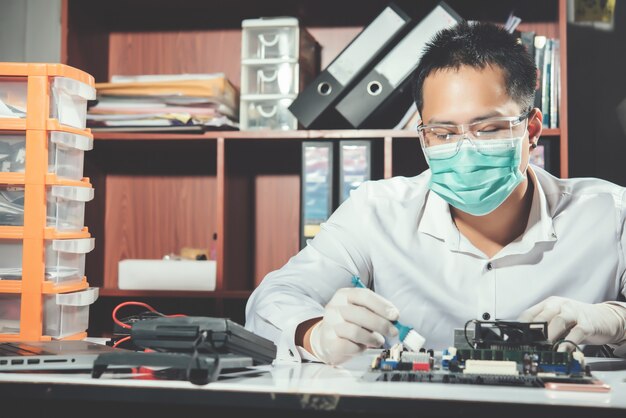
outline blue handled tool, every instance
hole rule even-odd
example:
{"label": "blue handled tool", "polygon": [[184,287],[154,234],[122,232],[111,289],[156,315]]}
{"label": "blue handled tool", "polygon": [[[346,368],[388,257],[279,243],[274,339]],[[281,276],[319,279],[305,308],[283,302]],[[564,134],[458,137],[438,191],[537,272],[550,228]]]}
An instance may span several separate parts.
{"label": "blue handled tool", "polygon": [[[418,352],[422,347],[426,339],[418,333],[412,328],[408,326],[402,324],[396,320],[391,322],[399,332],[399,338],[402,342],[409,350]],[[361,288],[367,288],[358,276],[353,276],[352,280],[352,284],[356,287]]]}

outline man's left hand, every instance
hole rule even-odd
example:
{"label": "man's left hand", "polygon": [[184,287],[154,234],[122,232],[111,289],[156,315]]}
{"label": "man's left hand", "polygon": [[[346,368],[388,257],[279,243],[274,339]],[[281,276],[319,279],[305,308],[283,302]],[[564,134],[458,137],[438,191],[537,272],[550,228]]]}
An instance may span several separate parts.
{"label": "man's left hand", "polygon": [[[555,343],[561,340],[568,340],[575,344],[588,344],[597,345],[619,343],[626,338],[626,308],[608,303],[589,304],[566,298],[552,296],[524,311],[517,320],[524,322],[548,322],[548,339]],[[557,351],[571,351],[575,348],[570,344],[561,343]]]}

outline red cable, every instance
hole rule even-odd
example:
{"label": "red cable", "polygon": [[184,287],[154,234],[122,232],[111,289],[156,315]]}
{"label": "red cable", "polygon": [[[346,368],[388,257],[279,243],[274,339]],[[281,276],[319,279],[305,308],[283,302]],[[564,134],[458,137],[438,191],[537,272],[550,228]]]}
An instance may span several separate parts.
{"label": "red cable", "polygon": [[112,346],[114,348],[115,348],[122,343],[131,339],[130,335],[125,337],[115,342]]}
{"label": "red cable", "polygon": [[160,313],[151,306],[145,303],[141,302],[131,301],[121,303],[115,307],[112,313],[112,318],[115,323],[121,327],[130,330],[131,326],[122,322],[117,319],[116,314],[119,309],[125,306],[130,306],[128,305],[136,306],[140,306],[145,308],[154,313]]}
{"label": "red cable", "polygon": [[[145,308],[154,313],[162,315],[151,306],[145,303],[141,302],[132,301],[128,301],[118,304],[114,309],[112,313],[112,318],[114,322],[118,325],[123,328],[128,329],[132,328],[131,325],[126,324],[117,319],[116,315],[118,310],[125,306],[140,306]],[[127,336],[115,342],[112,347],[116,347],[120,344],[131,339],[131,336]],[[182,314],[174,314],[172,315],[163,315],[169,317],[183,317],[187,315]]]}

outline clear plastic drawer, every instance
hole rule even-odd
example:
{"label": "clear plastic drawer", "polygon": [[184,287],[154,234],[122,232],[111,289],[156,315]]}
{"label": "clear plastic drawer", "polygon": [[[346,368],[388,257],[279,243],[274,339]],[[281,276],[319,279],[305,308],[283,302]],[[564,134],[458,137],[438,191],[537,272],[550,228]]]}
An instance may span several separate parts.
{"label": "clear plastic drawer", "polygon": [[[48,172],[57,175],[60,179],[81,180],[83,176],[84,158],[84,152],[93,149],[93,137],[81,135],[60,131],[49,131],[48,136]],[[24,132],[12,131],[0,131],[0,172],[24,172],[26,161],[26,136]]]}
{"label": "clear plastic drawer", "polygon": [[[280,59],[298,58],[299,53],[298,48],[299,34],[299,30],[296,19],[277,19],[273,21],[267,21],[267,26],[251,26],[256,23],[247,23],[245,20],[242,24],[243,31],[242,36],[242,59],[255,59],[282,58]],[[281,21],[285,21],[286,25],[281,25]],[[297,23],[293,27],[293,22]]]}
{"label": "clear plastic drawer", "polygon": [[293,102],[293,97],[281,98],[274,98],[252,97],[248,96],[248,98],[241,97],[240,124],[242,130],[293,130],[297,129],[298,123],[296,118],[288,109],[289,105]]}
{"label": "clear plastic drawer", "polygon": [[[85,273],[85,257],[88,252],[92,251],[95,245],[95,238],[46,240],[45,245],[45,277],[41,279],[52,281],[55,283],[62,283],[82,280]],[[21,240],[0,239],[0,280],[22,280],[22,262],[23,244]]]}
{"label": "clear plastic drawer", "polygon": [[[86,124],[87,101],[96,99],[96,92],[95,88],[74,79],[63,77],[52,77],[50,84],[50,102],[49,106],[50,112],[49,117],[57,119],[62,124],[85,130]],[[28,112],[27,105],[27,99],[28,81],[27,77],[0,77],[0,117],[21,118],[26,118]]]}
{"label": "clear plastic drawer", "polygon": [[0,226],[24,226],[24,206],[25,190],[23,185],[15,186],[14,185],[0,184]]}
{"label": "clear plastic drawer", "polygon": [[44,295],[43,308],[43,334],[56,338],[64,338],[79,333],[84,332],[88,329],[89,315],[89,308],[97,299],[99,294],[98,289],[92,287],[83,291],[61,294],[56,294]]}
{"label": "clear plastic drawer", "polygon": [[86,123],[87,101],[96,99],[96,91],[93,87],[73,79],[64,77],[54,77],[51,83],[51,92],[50,117],[58,119],[60,123],[81,129],[85,129]]}
{"label": "clear plastic drawer", "polygon": [[[97,288],[89,288],[83,291],[74,292],[63,294],[51,294],[43,295],[43,334],[55,338],[62,338],[87,331],[89,318],[89,307],[97,300],[99,293]],[[0,294],[0,334],[19,334],[20,330],[21,304],[21,294]]]}
{"label": "clear plastic drawer", "polygon": [[242,95],[253,94],[269,94],[290,95],[298,93],[299,74],[298,71],[299,64],[295,62],[271,63],[258,62],[253,64],[242,64],[241,91]]}
{"label": "clear plastic drawer", "polygon": [[27,106],[27,92],[28,86],[26,77],[0,77],[0,117],[7,118],[26,118]]}
{"label": "clear plastic drawer", "polygon": [[0,334],[18,334],[20,330],[21,300],[21,294],[0,294]]}
{"label": "clear plastic drawer", "polygon": [[48,172],[55,174],[60,178],[75,180],[81,180],[83,176],[84,160],[84,152],[93,149],[93,138],[86,136],[59,131],[51,131],[49,138],[48,161]]}
{"label": "clear plastic drawer", "polygon": [[47,226],[55,227],[58,231],[69,232],[76,232],[81,230],[84,226],[84,215],[85,203],[92,200],[94,196],[94,189],[85,187],[59,186],[50,186],[47,192]]}
{"label": "clear plastic drawer", "polygon": [[26,160],[26,137],[24,132],[12,131],[0,131],[0,172],[24,172]]}
{"label": "clear plastic drawer", "polygon": [[[66,186],[51,186],[47,188],[46,198],[47,202],[46,225],[64,232],[79,232],[84,226],[84,211],[85,203],[93,199],[94,193],[94,188]],[[24,203],[25,191],[24,186],[17,186],[0,184],[0,226],[24,226]]]}

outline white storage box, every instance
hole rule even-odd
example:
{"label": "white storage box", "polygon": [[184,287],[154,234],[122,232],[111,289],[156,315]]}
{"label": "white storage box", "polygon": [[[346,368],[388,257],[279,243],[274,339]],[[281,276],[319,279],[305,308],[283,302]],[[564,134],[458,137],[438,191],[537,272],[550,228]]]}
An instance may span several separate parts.
{"label": "white storage box", "polygon": [[85,202],[91,201],[94,196],[94,189],[85,187],[59,186],[56,185],[49,188],[47,192],[47,225],[55,228],[59,231],[67,232],[80,231],[84,226],[84,214]]}
{"label": "white storage box", "polygon": [[258,58],[262,59],[275,58],[287,59],[290,58],[298,58],[299,54],[299,28],[297,19],[290,17],[284,17],[280,18],[270,18],[246,19],[242,21],[242,59],[251,59]]}
{"label": "white storage box", "polygon": [[[50,117],[58,119],[60,123],[81,129],[85,129],[86,121],[87,101],[96,99],[96,89],[86,84],[66,77],[53,77],[50,86]],[[0,117],[25,118],[27,114],[27,77],[1,77],[0,82]]]}
{"label": "white storage box", "polygon": [[[50,131],[48,139],[48,172],[54,174],[63,179],[78,180],[83,179],[84,152],[93,149],[93,138],[86,136],[60,131]],[[24,172],[26,161],[26,137],[24,132],[0,131],[0,172]]]}
{"label": "white storage box", "polygon": [[99,294],[98,289],[93,287],[82,291],[63,294],[54,294],[44,295],[43,308],[43,335],[47,335],[55,338],[64,338],[87,330],[89,318],[89,307],[97,299]]}
{"label": "white storage box", "polygon": [[[81,239],[46,240],[45,245],[45,278],[41,279],[52,281],[55,283],[62,283],[82,280],[85,273],[85,254],[92,251],[95,245],[95,238],[83,238]],[[0,280],[22,280],[22,257],[23,245],[22,240],[0,239]]]}
{"label": "white storage box", "polygon": [[296,118],[288,109],[289,105],[294,101],[294,96],[281,97],[281,96],[258,95],[256,96],[242,96],[241,100],[240,125],[242,130],[296,130],[298,126],[298,122]]}
{"label": "white storage box", "polygon": [[118,262],[118,288],[123,289],[162,290],[173,290],[214,291],[216,286],[216,260],[162,260],[140,259],[129,259]]}
{"label": "white storage box", "polygon": [[256,94],[269,94],[290,95],[297,94],[299,90],[299,65],[294,59],[290,62],[266,61],[242,64],[241,91],[241,95]]}

